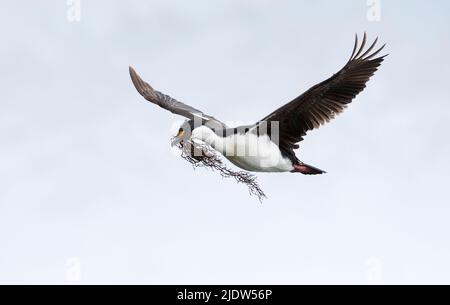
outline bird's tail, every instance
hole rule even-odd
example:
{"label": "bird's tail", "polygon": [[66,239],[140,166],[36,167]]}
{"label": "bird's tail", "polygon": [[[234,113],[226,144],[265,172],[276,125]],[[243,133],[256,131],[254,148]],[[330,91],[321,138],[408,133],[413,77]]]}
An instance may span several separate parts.
{"label": "bird's tail", "polygon": [[305,175],[317,175],[326,173],[326,172],[310,165],[304,163],[300,163],[298,164],[294,164],[294,170],[291,172],[296,173],[301,173]]}

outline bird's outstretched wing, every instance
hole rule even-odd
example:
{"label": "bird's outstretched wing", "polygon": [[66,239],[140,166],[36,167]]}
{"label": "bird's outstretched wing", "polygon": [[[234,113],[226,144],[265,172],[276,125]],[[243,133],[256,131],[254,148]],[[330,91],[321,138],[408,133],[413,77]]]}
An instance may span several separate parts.
{"label": "bird's outstretched wing", "polygon": [[185,117],[191,119],[199,119],[203,121],[209,121],[211,120],[218,121],[213,117],[205,114],[201,111],[183,103],[176,100],[167,95],[155,90],[137,74],[135,70],[130,66],[129,68],[129,72],[133,83],[138,92],[147,100],[171,112]]}
{"label": "bird's outstretched wing", "polygon": [[366,50],[364,50],[366,45],[366,33],[364,33],[363,41],[358,49],[358,38],[356,34],[355,45],[350,59],[344,67],[330,78],[316,85],[289,103],[276,110],[257,123],[254,127],[259,128],[264,124],[268,133],[275,132],[270,130],[271,122],[278,122],[279,131],[278,136],[279,145],[282,150],[289,154],[293,154],[293,150],[299,147],[296,143],[302,141],[307,131],[317,128],[329,121],[344,110],[349,103],[364,89],[371,76],[373,76],[382,62],[385,56],[376,57],[381,51],[385,45],[377,50],[372,52],[378,40],[378,37],[371,46]]}

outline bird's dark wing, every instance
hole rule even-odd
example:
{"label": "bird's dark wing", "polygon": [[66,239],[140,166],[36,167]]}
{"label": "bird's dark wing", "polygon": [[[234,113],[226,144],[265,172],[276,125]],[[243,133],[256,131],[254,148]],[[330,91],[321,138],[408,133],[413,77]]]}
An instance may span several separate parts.
{"label": "bird's dark wing", "polygon": [[209,120],[218,121],[213,117],[205,114],[201,111],[183,103],[176,100],[167,95],[155,90],[146,82],[140,78],[140,77],[132,67],[129,67],[130,76],[135,87],[140,94],[147,100],[171,112],[185,117],[191,119],[200,119],[203,121],[211,121]]}
{"label": "bird's dark wing", "polygon": [[344,67],[330,78],[316,85],[289,103],[283,106],[267,116],[254,126],[258,129],[264,125],[271,138],[274,132],[271,129],[271,122],[275,122],[278,126],[279,132],[277,136],[278,144],[283,151],[289,154],[293,154],[293,150],[299,147],[296,143],[302,141],[307,131],[317,128],[334,118],[337,114],[341,113],[352,100],[365,88],[368,81],[374,74],[382,62],[385,56],[376,57],[381,51],[385,45],[377,50],[372,52],[377,42],[378,38],[375,41],[368,49],[364,51],[366,43],[366,33],[360,46],[358,49],[358,37],[355,38],[355,45],[350,59]]}

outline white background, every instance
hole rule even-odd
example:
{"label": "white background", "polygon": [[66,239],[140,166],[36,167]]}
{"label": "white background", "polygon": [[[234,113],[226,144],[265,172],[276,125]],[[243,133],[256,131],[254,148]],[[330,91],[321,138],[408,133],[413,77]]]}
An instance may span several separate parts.
{"label": "white background", "polygon": [[[68,22],[66,1],[11,1],[0,4],[0,282],[60,282],[81,280],[85,282],[208,283],[363,283],[372,280],[387,282],[450,282],[449,163],[450,92],[449,85],[449,1],[381,1],[381,22],[369,22],[366,1],[210,1],[81,1],[81,22]],[[259,182],[270,198],[262,203],[249,195],[245,187],[201,169],[196,171],[170,151],[171,129],[183,119],[143,101],[131,84],[127,70],[130,63],[154,87],[223,120],[255,121],[339,70],[351,54],[355,32],[367,31],[371,40],[378,36],[390,55],[365,90],[341,117],[307,136],[297,154],[304,161],[327,171],[326,175],[313,177],[296,174],[258,174]]]}

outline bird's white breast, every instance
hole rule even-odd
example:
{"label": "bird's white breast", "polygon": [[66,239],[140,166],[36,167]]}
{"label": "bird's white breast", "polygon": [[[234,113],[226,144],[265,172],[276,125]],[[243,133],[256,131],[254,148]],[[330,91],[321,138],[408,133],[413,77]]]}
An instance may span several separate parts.
{"label": "bird's white breast", "polygon": [[192,138],[202,141],[210,145],[216,150],[223,154],[232,163],[239,167],[249,171],[266,172],[287,172],[293,170],[293,166],[291,161],[283,156],[278,146],[270,140],[268,135],[261,136],[251,133],[242,134],[238,133],[229,135],[225,137],[221,137],[217,135],[211,130],[205,126],[201,126],[192,130]]}

